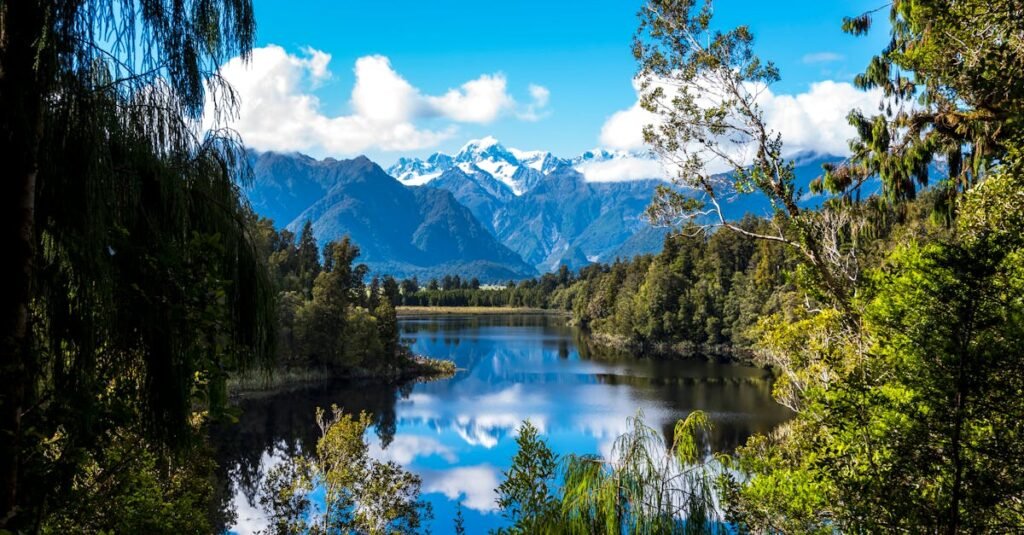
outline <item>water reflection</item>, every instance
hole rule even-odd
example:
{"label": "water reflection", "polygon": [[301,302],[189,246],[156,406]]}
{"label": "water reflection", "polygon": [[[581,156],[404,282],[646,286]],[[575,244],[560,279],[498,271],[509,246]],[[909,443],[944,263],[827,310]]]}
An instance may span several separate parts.
{"label": "water reflection", "polygon": [[495,512],[493,491],[515,450],[514,431],[526,417],[544,432],[555,452],[608,453],[614,438],[625,431],[626,419],[642,409],[649,425],[662,430],[667,441],[677,420],[698,409],[708,412],[715,425],[710,445],[717,450],[732,450],[754,432],[766,432],[788,417],[787,411],[770,400],[771,380],[762,369],[709,362],[645,359],[593,347],[582,333],[566,324],[563,318],[539,315],[504,316],[431,317],[402,319],[403,334],[417,353],[454,360],[461,370],[449,380],[400,386],[362,382],[334,384],[287,392],[242,403],[243,415],[238,425],[218,431],[216,440],[225,482],[225,500],[232,500],[239,511],[234,530],[244,533],[261,522],[259,514],[252,509],[254,494],[263,473],[279,458],[313,447],[317,431],[312,419],[315,407],[335,403],[350,411],[367,410],[375,415],[371,449],[377,457],[393,460],[418,473],[437,517],[433,532],[448,532],[456,501],[464,502],[467,527],[474,533],[502,524]]}

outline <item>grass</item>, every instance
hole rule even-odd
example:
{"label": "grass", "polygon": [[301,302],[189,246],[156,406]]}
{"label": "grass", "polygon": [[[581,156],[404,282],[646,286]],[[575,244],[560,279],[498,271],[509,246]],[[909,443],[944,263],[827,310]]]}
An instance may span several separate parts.
{"label": "grass", "polygon": [[453,306],[449,307],[439,306],[398,306],[397,311],[398,315],[402,316],[419,315],[442,315],[465,314],[477,315],[494,314],[541,314],[562,315],[567,314],[563,311],[547,309],[523,307],[493,307],[471,306]]}
{"label": "grass", "polygon": [[247,373],[231,375],[227,380],[227,389],[231,396],[257,392],[272,392],[288,387],[327,381],[337,378],[336,373],[330,370],[314,368],[295,368],[291,369],[276,369],[269,373],[264,371],[251,371]]}
{"label": "grass", "polygon": [[342,379],[377,379],[387,381],[426,381],[450,377],[456,373],[457,369],[453,361],[426,357],[417,355],[408,355],[397,369],[378,371],[371,371],[360,369],[341,371],[328,368],[302,368],[276,369],[269,373],[264,371],[253,371],[243,374],[229,376],[227,383],[227,387],[230,397],[252,397],[260,394],[272,393],[295,387]]}

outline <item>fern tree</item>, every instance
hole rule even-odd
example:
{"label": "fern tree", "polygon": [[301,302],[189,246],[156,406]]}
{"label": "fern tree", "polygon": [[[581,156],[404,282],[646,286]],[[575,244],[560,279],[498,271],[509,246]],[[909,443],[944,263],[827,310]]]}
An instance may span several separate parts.
{"label": "fern tree", "polygon": [[129,428],[167,447],[187,443],[199,409],[218,409],[227,371],[262,362],[269,355],[271,296],[242,213],[238,182],[245,177],[237,139],[216,130],[200,135],[203,117],[232,112],[235,97],[217,75],[218,66],[232,56],[250,54],[255,28],[250,0],[189,0],[137,2],[133,0],[23,0],[0,3],[0,138],[6,171],[0,186],[0,243],[9,267],[0,296],[0,528],[19,530],[35,524],[72,484],[80,459],[97,454],[94,444],[118,428]]}

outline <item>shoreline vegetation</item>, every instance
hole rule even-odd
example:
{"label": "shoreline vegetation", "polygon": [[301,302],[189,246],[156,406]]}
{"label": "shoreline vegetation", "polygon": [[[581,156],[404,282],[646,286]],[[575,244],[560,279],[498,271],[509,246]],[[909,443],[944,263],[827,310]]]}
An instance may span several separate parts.
{"label": "shoreline vegetation", "polygon": [[256,370],[242,374],[232,375],[227,381],[228,397],[236,400],[274,394],[286,390],[322,383],[347,380],[368,380],[386,383],[405,382],[422,382],[443,379],[453,376],[457,370],[454,361],[443,359],[436,359],[420,355],[413,355],[399,366],[385,370],[370,370],[361,368],[344,370],[308,367],[302,368],[277,369],[266,372]]}
{"label": "shoreline vegetation", "polygon": [[490,315],[523,314],[547,315],[568,317],[572,314],[567,311],[532,307],[476,306],[400,306],[395,309],[399,317],[405,317],[439,315]]}
{"label": "shoreline vegetation", "polygon": [[587,335],[591,343],[604,348],[632,353],[638,358],[649,358],[663,360],[701,360],[742,365],[756,366],[768,369],[772,367],[762,365],[756,358],[754,350],[725,344],[710,345],[706,344],[697,344],[685,341],[675,343],[659,342],[641,342],[629,339],[620,335],[588,331]]}

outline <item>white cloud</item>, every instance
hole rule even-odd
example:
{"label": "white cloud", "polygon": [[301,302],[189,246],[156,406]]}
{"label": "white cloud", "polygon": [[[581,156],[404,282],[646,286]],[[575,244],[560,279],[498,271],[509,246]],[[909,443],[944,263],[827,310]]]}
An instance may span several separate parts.
{"label": "white cloud", "polygon": [[426,97],[425,100],[431,112],[462,122],[483,123],[489,123],[495,120],[500,114],[514,106],[515,102],[506,90],[507,83],[503,74],[485,75],[465,83],[458,89],[451,89],[441,97]]}
{"label": "white cloud", "polygon": [[812,53],[804,55],[801,61],[806,64],[829,63],[840,61],[846,58],[842,55],[834,52],[823,51],[823,52]]}
{"label": "white cloud", "polygon": [[546,87],[534,84],[530,84],[528,88],[531,98],[531,102],[517,115],[520,119],[533,122],[537,121],[548,115],[546,108],[550,98],[550,91]]}
{"label": "white cloud", "polygon": [[539,107],[543,107],[547,105],[550,96],[550,92],[546,87],[534,84],[530,84],[528,88],[531,96]]}
{"label": "white cloud", "polygon": [[636,150],[644,147],[643,128],[647,125],[657,123],[657,116],[641,107],[638,101],[628,109],[616,112],[608,118],[602,127],[600,135],[600,142],[605,146],[613,149],[628,150]]}
{"label": "white cloud", "polygon": [[[253,50],[250,63],[236,57],[222,66],[222,74],[239,95],[240,105],[237,116],[218,121],[211,111],[203,122],[206,128],[229,126],[240,133],[247,146],[260,150],[297,151],[335,155],[352,155],[371,149],[389,151],[408,151],[434,146],[455,134],[458,123],[489,123],[515,110],[517,104],[507,91],[507,80],[503,74],[484,74],[438,96],[426,95],[395,71],[387,57],[378,55],[359,57],[354,64],[355,83],[351,93],[349,114],[331,115],[323,110],[319,99],[312,91],[331,78],[331,54],[307,47],[299,54],[291,54],[275,44]],[[427,118],[439,119],[440,126],[425,128],[418,121]],[[534,102],[538,100],[531,85]]]}
{"label": "white cloud", "polygon": [[355,64],[356,83],[352,91],[351,103],[356,115],[375,123],[386,124],[395,124],[407,122],[414,118],[420,104],[417,90],[390,67],[390,61],[385,56],[366,56],[358,59]]}
{"label": "white cloud", "polygon": [[457,462],[457,458],[453,450],[436,439],[431,437],[416,435],[400,434],[395,436],[387,448],[382,448],[379,439],[370,441],[369,454],[374,458],[381,461],[393,461],[405,467],[417,458],[423,458],[437,455],[449,463]]}
{"label": "white cloud", "polygon": [[761,104],[768,125],[781,134],[788,154],[806,151],[839,155],[849,155],[848,139],[856,137],[856,130],[846,121],[850,109],[858,109],[867,114],[877,112],[877,107],[882,98],[880,90],[868,92],[862,91],[845,82],[823,81],[812,84],[808,92],[795,95],[775,95],[767,90],[762,96]]}
{"label": "white cloud", "polygon": [[[850,110],[855,108],[871,114],[881,100],[881,93],[877,91],[864,92],[845,82],[823,81],[812,84],[809,91],[795,95],[776,95],[769,89],[761,90],[758,100],[769,128],[781,134],[784,144],[784,151],[787,156],[803,151],[841,155],[847,155],[849,150],[847,141],[856,136],[855,130],[847,121],[846,117]],[[642,130],[645,125],[658,123],[658,116],[645,110],[636,102],[629,108],[616,112],[607,119],[602,128],[600,136],[601,143],[608,147],[621,150],[640,150],[646,148],[643,141]],[[744,147],[738,145],[732,149],[742,152]],[[626,170],[635,170],[634,166],[622,168]]]}
{"label": "white cloud", "polygon": [[462,500],[465,507],[486,513],[497,509],[495,489],[500,483],[498,469],[490,465],[482,464],[478,465],[453,468],[441,471],[424,470],[421,475],[423,479],[423,492],[428,493],[441,493],[450,500]]}
{"label": "white cloud", "polygon": [[613,182],[666,177],[666,172],[663,166],[658,160],[640,156],[631,156],[611,160],[586,162],[578,166],[577,170],[584,175],[587,180],[593,182]]}

